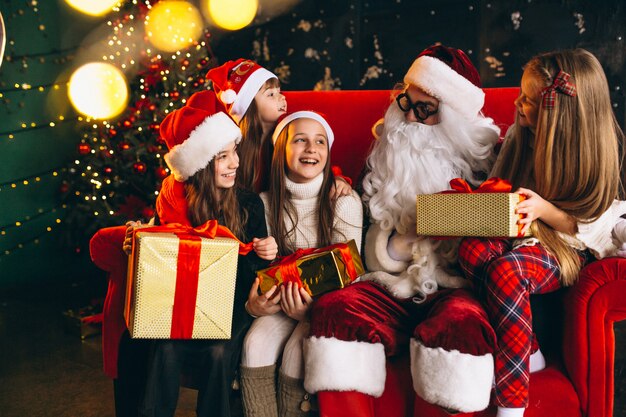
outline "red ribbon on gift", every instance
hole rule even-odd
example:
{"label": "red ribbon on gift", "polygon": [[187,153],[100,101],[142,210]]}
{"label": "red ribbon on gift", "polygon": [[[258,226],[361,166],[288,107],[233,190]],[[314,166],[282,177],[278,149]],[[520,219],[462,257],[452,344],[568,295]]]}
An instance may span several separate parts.
{"label": "red ribbon on gift", "polygon": [[252,243],[242,243],[227,227],[219,225],[216,220],[210,220],[202,225],[195,228],[175,223],[165,225],[134,229],[134,234],[138,231],[145,232],[163,232],[175,234],[179,239],[175,290],[170,337],[174,339],[191,339],[193,332],[198,285],[201,248],[201,238],[213,239],[217,237],[223,237],[233,239],[239,242],[239,254],[246,255],[252,250]]}
{"label": "red ribbon on gift", "polygon": [[509,181],[496,177],[492,177],[481,183],[479,187],[474,190],[467,182],[467,181],[461,178],[455,178],[450,181],[451,190],[444,191],[441,193],[499,193],[510,193],[512,189],[512,185]]}
{"label": "red ribbon on gift", "polygon": [[[450,181],[450,185],[452,189],[441,192],[442,194],[461,193],[511,193],[512,189],[512,185],[509,181],[496,177],[491,177],[483,182],[474,190],[467,182],[467,181],[461,178],[455,178]],[[518,224],[518,233],[517,237],[523,237],[522,231],[523,225]],[[520,202],[526,199],[526,195],[520,194]],[[524,218],[526,215],[519,215],[519,218]]]}
{"label": "red ribbon on gift", "polygon": [[351,280],[357,279],[358,274],[351,255],[349,247],[347,243],[340,243],[321,248],[298,249],[292,254],[282,257],[269,268],[265,273],[271,277],[276,278],[277,272],[280,271],[281,277],[283,283],[293,282],[301,286],[302,282],[298,272],[297,261],[303,257],[309,255],[332,251],[337,248],[341,258],[346,266],[346,271]]}

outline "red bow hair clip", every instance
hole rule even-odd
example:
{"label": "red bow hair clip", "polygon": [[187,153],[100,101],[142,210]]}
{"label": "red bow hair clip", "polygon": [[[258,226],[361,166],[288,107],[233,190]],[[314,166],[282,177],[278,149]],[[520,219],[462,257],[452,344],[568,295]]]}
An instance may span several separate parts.
{"label": "red bow hair clip", "polygon": [[553,108],[557,92],[572,97],[576,97],[576,87],[573,83],[569,82],[571,75],[561,70],[560,70],[550,86],[546,87],[541,91],[542,99],[542,108]]}

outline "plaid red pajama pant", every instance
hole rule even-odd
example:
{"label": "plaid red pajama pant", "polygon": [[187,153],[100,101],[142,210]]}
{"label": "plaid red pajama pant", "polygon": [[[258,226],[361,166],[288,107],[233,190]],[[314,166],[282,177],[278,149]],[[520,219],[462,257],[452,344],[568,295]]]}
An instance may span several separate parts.
{"label": "plaid red pajama pant", "polygon": [[467,238],[462,241],[459,251],[459,261],[467,277],[473,280],[485,304],[486,309],[498,339],[498,348],[495,354],[496,406],[517,408],[528,407],[529,367],[529,359],[533,342],[532,319],[529,295],[552,292],[560,288],[560,270],[556,259],[540,245],[512,248],[512,240]]}

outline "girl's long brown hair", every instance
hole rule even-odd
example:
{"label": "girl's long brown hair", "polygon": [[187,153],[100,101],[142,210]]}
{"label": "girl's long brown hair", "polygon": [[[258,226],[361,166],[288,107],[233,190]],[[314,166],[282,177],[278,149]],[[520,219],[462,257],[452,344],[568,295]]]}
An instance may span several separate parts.
{"label": "girl's long brown hair", "polygon": [[[516,186],[529,186],[545,199],[581,222],[595,220],[610,207],[613,202],[623,191],[621,182],[619,152],[624,139],[623,134],[614,116],[610,101],[608,85],[603,69],[597,59],[586,50],[576,49],[542,54],[531,59],[524,69],[545,87],[550,86],[560,69],[572,75],[570,81],[576,85],[577,95],[572,97],[557,92],[554,108],[545,108],[539,103],[538,118],[534,138],[532,132],[516,123],[510,137],[513,142],[497,165],[494,175],[509,179]],[[563,240],[555,230],[539,220],[532,224],[533,233],[547,250],[558,259],[561,269],[561,280],[564,285],[571,285],[576,281],[581,265],[579,254]],[[521,172],[527,172],[526,177],[518,178]],[[532,170],[525,169],[531,164]]]}
{"label": "girl's long brown hair", "polygon": [[[259,192],[267,189],[267,175],[271,161],[273,147],[270,133],[263,135],[263,128],[261,120],[258,114],[258,109],[254,98],[245,113],[239,124],[242,134],[242,140],[239,146],[240,166],[237,176],[237,185],[243,189],[255,192]],[[270,78],[264,84],[262,89],[280,87],[280,81],[276,78]]]}
{"label": "girl's long brown hair", "polygon": [[213,219],[223,219],[224,225],[230,229],[240,240],[247,240],[244,226],[247,221],[248,214],[245,210],[241,210],[237,197],[235,187],[224,189],[215,186],[215,164],[213,158],[206,167],[196,173],[185,182],[185,188],[188,205],[188,215],[192,225],[195,227]]}
{"label": "girl's long brown hair", "polygon": [[[279,255],[283,256],[292,253],[296,250],[289,242],[289,236],[293,233],[298,221],[297,213],[291,201],[291,194],[286,188],[286,178],[288,170],[286,162],[286,147],[288,139],[288,124],[279,135],[275,145],[272,159],[269,192],[269,212],[268,225],[277,242],[279,250]],[[315,247],[323,247],[331,244],[335,210],[335,201],[330,198],[330,191],[336,180],[331,169],[330,152],[323,171],[323,179],[319,197],[318,216],[318,240]],[[287,217],[293,226],[288,231],[285,223]]]}

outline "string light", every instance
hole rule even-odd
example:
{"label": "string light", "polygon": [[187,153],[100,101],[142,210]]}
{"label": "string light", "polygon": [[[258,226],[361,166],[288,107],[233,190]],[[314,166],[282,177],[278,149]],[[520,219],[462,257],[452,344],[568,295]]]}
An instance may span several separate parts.
{"label": "string light", "polygon": [[19,178],[11,180],[6,182],[0,183],[0,192],[10,189],[15,189],[19,187],[30,185],[41,182],[42,178],[47,176],[58,177],[60,173],[64,173],[67,169],[64,167],[58,167],[50,170],[43,171],[33,175],[26,177]]}
{"label": "string light", "polygon": [[67,118],[61,114],[58,121],[50,121],[43,123],[38,124],[35,122],[29,122],[31,123],[23,122],[21,124],[21,129],[12,130],[8,131],[0,132],[0,137],[6,137],[10,140],[14,139],[14,134],[22,133],[28,131],[36,130],[44,128],[56,127],[58,124],[72,121],[82,120],[79,117]]}
{"label": "string light", "polygon": [[[29,216],[27,216],[22,219],[6,225],[0,227],[0,237],[3,237],[7,235],[7,230],[14,228],[18,228],[23,226],[28,223],[38,219],[49,214],[55,214],[61,209],[66,209],[67,207],[64,203],[58,206],[47,210],[41,208],[37,210],[37,213]],[[59,224],[59,217],[54,221]]]}

